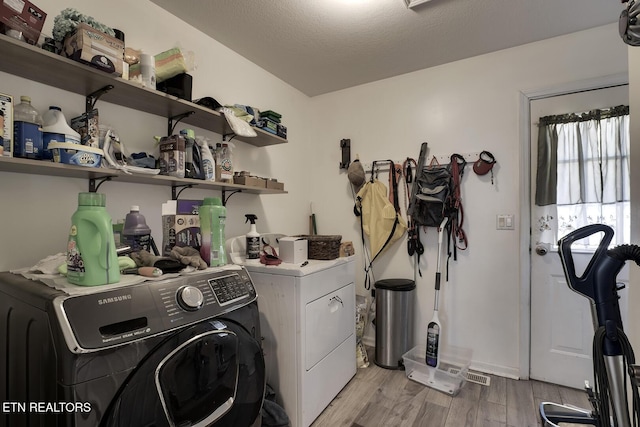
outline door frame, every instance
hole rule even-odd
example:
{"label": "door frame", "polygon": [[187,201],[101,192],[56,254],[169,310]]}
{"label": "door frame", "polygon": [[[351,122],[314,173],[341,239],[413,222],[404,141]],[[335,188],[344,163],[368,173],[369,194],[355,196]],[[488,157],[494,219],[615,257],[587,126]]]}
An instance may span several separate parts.
{"label": "door frame", "polygon": [[531,241],[531,199],[530,182],[533,177],[530,165],[531,159],[531,148],[530,101],[539,99],[585,91],[629,84],[628,73],[625,72],[551,86],[538,89],[519,91],[519,119],[520,139],[519,149],[520,221],[521,225],[526,223],[529,227],[520,227],[519,239],[520,243],[520,304],[519,359],[519,379],[529,379],[530,363],[531,296],[531,267],[530,263]]}

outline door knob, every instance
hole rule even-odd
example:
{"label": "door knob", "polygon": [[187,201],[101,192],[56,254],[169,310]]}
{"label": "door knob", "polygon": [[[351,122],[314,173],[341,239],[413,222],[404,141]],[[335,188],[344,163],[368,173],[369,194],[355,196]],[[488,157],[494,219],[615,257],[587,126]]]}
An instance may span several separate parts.
{"label": "door knob", "polygon": [[543,256],[547,254],[549,252],[550,248],[550,243],[538,242],[536,245],[535,250],[537,255]]}

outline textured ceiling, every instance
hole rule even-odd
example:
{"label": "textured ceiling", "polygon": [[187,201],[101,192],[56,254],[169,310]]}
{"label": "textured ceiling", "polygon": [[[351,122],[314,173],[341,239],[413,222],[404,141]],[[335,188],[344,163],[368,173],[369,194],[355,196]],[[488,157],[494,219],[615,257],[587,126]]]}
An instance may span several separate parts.
{"label": "textured ceiling", "polygon": [[403,0],[150,0],[306,94],[313,96],[519,45],[615,22],[624,8],[619,0],[432,0],[408,10]]}

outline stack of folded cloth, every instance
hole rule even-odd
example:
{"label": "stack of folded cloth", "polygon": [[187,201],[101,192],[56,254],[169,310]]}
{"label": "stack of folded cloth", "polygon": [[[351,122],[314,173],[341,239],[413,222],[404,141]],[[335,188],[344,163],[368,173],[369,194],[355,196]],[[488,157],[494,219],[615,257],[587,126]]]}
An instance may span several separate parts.
{"label": "stack of folded cloth", "polygon": [[282,115],[278,113],[271,110],[265,111],[260,111],[260,118],[257,122],[256,126],[267,132],[274,134],[278,136],[286,139],[287,135],[287,127],[281,124],[281,119]]}

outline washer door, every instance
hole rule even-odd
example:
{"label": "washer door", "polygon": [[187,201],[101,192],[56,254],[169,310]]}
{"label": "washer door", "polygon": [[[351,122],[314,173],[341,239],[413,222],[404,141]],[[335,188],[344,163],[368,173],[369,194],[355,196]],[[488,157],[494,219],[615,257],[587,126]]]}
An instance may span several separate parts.
{"label": "washer door", "polygon": [[229,320],[215,319],[188,328],[170,337],[153,350],[135,369],[121,388],[103,418],[102,426],[134,427],[159,426],[195,426],[238,427],[251,425],[261,412],[266,380],[264,360],[260,346],[243,327]]}

